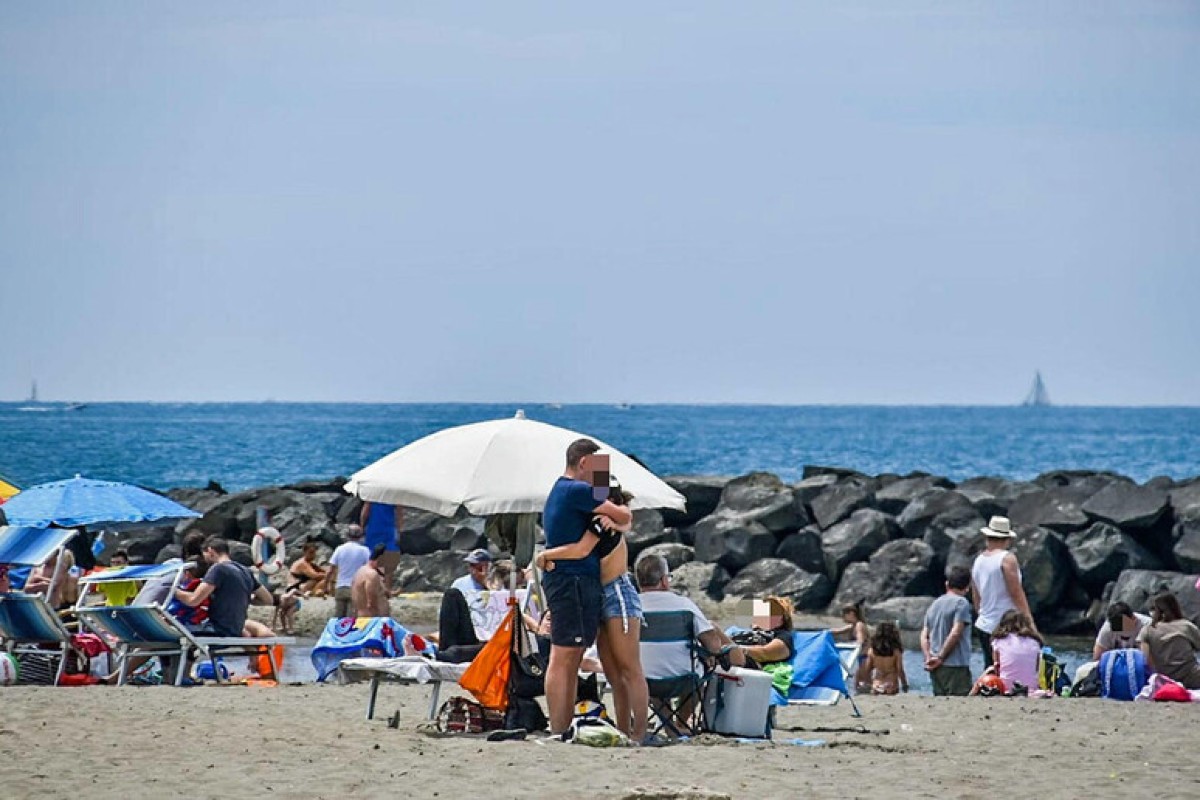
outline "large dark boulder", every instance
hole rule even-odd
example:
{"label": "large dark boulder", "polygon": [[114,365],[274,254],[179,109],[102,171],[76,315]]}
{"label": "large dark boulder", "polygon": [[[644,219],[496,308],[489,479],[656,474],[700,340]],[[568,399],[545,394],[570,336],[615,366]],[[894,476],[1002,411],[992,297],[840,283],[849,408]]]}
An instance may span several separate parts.
{"label": "large dark boulder", "polygon": [[1055,470],[1038,476],[1032,482],[1044,488],[1070,488],[1082,495],[1089,497],[1113,482],[1120,482],[1133,483],[1129,478],[1112,472],[1085,470]]}
{"label": "large dark boulder", "polygon": [[1048,529],[1035,527],[1018,530],[1018,538],[1011,548],[1020,563],[1024,588],[1030,608],[1035,616],[1054,608],[1059,601],[1072,573],[1070,555],[1064,542],[1058,534]]}
{"label": "large dark boulder", "polygon": [[802,478],[807,479],[820,476],[832,476],[838,479],[851,478],[867,479],[869,477],[857,470],[842,467],[818,465],[804,465],[802,472]]}
{"label": "large dark boulder", "polygon": [[1115,581],[1125,569],[1161,569],[1163,565],[1158,557],[1137,542],[1133,537],[1108,522],[1097,522],[1085,530],[1072,533],[1067,537],[1066,542],[1075,575],[1084,588],[1093,596],[1098,596],[1109,582]]}
{"label": "large dark boulder", "polygon": [[883,622],[896,622],[903,631],[918,631],[922,629],[926,612],[936,598],[932,596],[912,596],[910,597],[896,597],[876,603],[868,604],[863,610],[867,622],[873,626]]}
{"label": "large dark boulder", "polygon": [[663,543],[646,548],[639,557],[649,555],[657,555],[666,559],[669,569],[673,572],[685,564],[694,561],[695,557],[693,548],[677,543]]}
{"label": "large dark boulder", "polygon": [[691,561],[671,571],[671,589],[698,602],[705,599],[722,600],[724,596],[724,588],[731,578],[728,571],[716,564]]}
{"label": "large dark boulder", "polygon": [[969,569],[971,569],[978,554],[986,548],[986,540],[980,529],[976,529],[972,532],[964,530],[958,537],[953,540],[946,554],[942,556],[946,571],[957,565]]}
{"label": "large dark boulder", "polygon": [[219,535],[229,540],[249,542],[257,532],[257,511],[261,507],[266,509],[272,525],[281,531],[290,544],[307,536],[323,537],[332,531],[324,503],[307,493],[275,487],[265,487],[217,497],[201,518],[182,522],[177,529],[182,533],[197,530],[208,535]]}
{"label": "large dark boulder", "polygon": [[732,572],[736,572],[756,560],[772,556],[777,545],[776,537],[759,523],[739,517],[714,514],[700,521],[693,529],[695,555],[698,560],[719,564]]}
{"label": "large dark boulder", "polygon": [[1168,495],[1164,492],[1148,487],[1122,481],[1113,481],[1086,500],[1081,507],[1084,513],[1095,519],[1115,525],[1126,531],[1152,528],[1168,510]]}
{"label": "large dark boulder", "polygon": [[821,544],[821,531],[815,526],[809,526],[784,538],[780,543],[775,553],[776,557],[788,560],[807,572],[825,572],[824,556]]}
{"label": "large dark boulder", "polygon": [[1066,636],[1090,636],[1096,632],[1095,622],[1090,618],[1087,609],[1075,608],[1060,606],[1041,613],[1036,620],[1040,632],[1047,635]]}
{"label": "large dark boulder", "polygon": [[899,478],[883,486],[875,492],[875,507],[879,510],[894,516],[900,515],[911,501],[935,488],[952,489],[954,485],[946,478],[924,474],[917,474]]}
{"label": "large dark boulder", "polygon": [[839,479],[836,475],[824,474],[807,478],[793,485],[794,494],[803,504],[810,505],[812,500],[827,489],[837,484]]}
{"label": "large dark boulder", "polygon": [[165,493],[166,497],[199,513],[203,514],[218,504],[227,494],[220,486],[213,488],[193,488],[185,487],[168,489]]}
{"label": "large dark boulder", "polygon": [[773,533],[794,530],[809,524],[810,520],[803,502],[797,499],[792,489],[773,474],[764,472],[755,472],[734,479],[726,485],[715,513],[740,516],[758,523]]}
{"label": "large dark boulder", "polygon": [[872,554],[867,564],[853,563],[847,566],[832,603],[838,608],[847,603],[874,603],[900,596],[917,595],[931,595],[937,593],[944,583],[938,559],[932,549],[922,541],[903,539],[887,543]]}
{"label": "large dark boulder", "polygon": [[1195,590],[1195,583],[1200,576],[1193,574],[1187,575],[1173,572],[1134,570],[1126,570],[1119,577],[1114,587],[1108,602],[1126,601],[1136,612],[1149,613],[1148,601],[1150,597],[1160,591],[1165,590],[1174,593],[1179,601],[1185,616],[1200,625],[1200,593]]}
{"label": "large dark boulder", "polygon": [[845,520],[824,531],[822,535],[822,548],[824,556],[826,574],[833,580],[837,580],[848,563],[865,560],[898,533],[895,521],[889,516],[873,509],[860,509]]}
{"label": "large dark boulder", "polygon": [[930,546],[942,562],[947,562],[953,546],[958,539],[975,537],[985,522],[968,499],[957,491],[935,488],[916,498],[905,510],[897,521],[905,537],[920,539]]}
{"label": "large dark boulder", "polygon": [[360,524],[362,509],[364,505],[363,501],[357,497],[352,496],[347,498],[338,511],[334,519],[335,524]]}
{"label": "large dark boulder", "polygon": [[874,485],[871,481],[858,478],[847,478],[826,489],[811,500],[809,504],[816,522],[824,531],[842,521],[858,510],[873,505],[874,499]]}
{"label": "large dark boulder", "polygon": [[770,594],[789,597],[797,608],[804,609],[824,608],[833,592],[832,584],[825,575],[805,572],[791,562],[781,559],[769,558],[758,561],[742,570],[724,587],[725,595],[731,597],[760,597]]}
{"label": "large dark boulder", "polygon": [[662,514],[657,509],[638,509],[633,512],[633,527],[625,536],[631,561],[635,560],[637,556],[647,548],[657,545],[672,542],[678,542],[679,536],[675,529],[665,527]]}
{"label": "large dark boulder", "polygon": [[729,477],[711,476],[672,476],[665,478],[665,482],[685,497],[686,510],[682,512],[668,509],[662,511],[664,524],[671,527],[684,527],[692,525],[710,514],[715,510],[725,486],[729,481]]}
{"label": "large dark boulder", "polygon": [[997,477],[986,476],[969,479],[958,484],[956,490],[972,503],[983,518],[988,519],[993,516],[1007,516],[1011,505],[1017,498],[1025,494],[1041,491],[1041,487],[1029,482],[1012,481]]}
{"label": "large dark boulder", "polygon": [[1192,573],[1200,573],[1200,518],[1194,517],[1180,520],[1174,527],[1174,537],[1173,554],[1176,562],[1182,570]]}
{"label": "large dark boulder", "polygon": [[404,591],[409,592],[429,591],[442,592],[446,591],[454,580],[468,573],[460,552],[443,551],[424,555],[402,555],[397,571],[394,585]]}
{"label": "large dark boulder", "polygon": [[1170,489],[1168,493],[1175,520],[1200,519],[1200,477],[1185,483],[1181,483]]}
{"label": "large dark boulder", "polygon": [[155,563],[156,558],[163,549],[175,544],[175,532],[173,524],[165,527],[143,528],[119,532],[115,534],[109,533],[105,535],[104,547],[98,558],[106,564],[117,549],[124,549],[128,551],[131,564],[148,564]]}
{"label": "large dark boulder", "polygon": [[1010,506],[1008,515],[1014,526],[1041,527],[1063,533],[1068,533],[1085,528],[1091,521],[1082,508],[1083,503],[1091,496],[1089,492],[1073,486],[1062,486],[1045,489],[1020,496]]}

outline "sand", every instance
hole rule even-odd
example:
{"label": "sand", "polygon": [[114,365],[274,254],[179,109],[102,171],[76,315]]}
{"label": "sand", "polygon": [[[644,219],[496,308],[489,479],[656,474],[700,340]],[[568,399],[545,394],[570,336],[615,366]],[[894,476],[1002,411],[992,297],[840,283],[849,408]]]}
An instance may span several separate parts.
{"label": "sand", "polygon": [[[378,719],[365,721],[366,684],[259,687],[0,688],[0,797],[365,797],[608,798],[979,797],[1200,797],[1199,706],[1120,703],[1100,700],[900,697],[859,699],[865,717],[852,719],[849,706],[781,710],[776,743],[738,744],[725,740],[653,749],[598,749],[547,741],[490,743],[474,737],[437,738],[422,730],[430,688],[391,686],[381,688]],[[800,747],[782,742],[796,737],[827,740],[825,747]],[[390,730],[385,719],[399,709],[400,728]]]}

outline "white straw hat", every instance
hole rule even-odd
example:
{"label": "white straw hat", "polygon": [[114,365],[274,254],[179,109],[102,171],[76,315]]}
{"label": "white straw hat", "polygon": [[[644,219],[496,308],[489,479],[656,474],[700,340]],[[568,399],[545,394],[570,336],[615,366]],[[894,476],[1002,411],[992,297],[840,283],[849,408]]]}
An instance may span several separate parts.
{"label": "white straw hat", "polygon": [[1015,538],[1016,534],[1012,530],[1010,521],[1007,517],[999,516],[992,516],[987,526],[980,529],[986,537],[1010,539]]}

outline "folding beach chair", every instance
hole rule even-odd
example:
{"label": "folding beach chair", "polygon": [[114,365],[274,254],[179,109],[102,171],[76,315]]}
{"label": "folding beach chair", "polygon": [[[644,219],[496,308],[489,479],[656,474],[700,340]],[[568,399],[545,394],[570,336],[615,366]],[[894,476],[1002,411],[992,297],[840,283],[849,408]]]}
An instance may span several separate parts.
{"label": "folding beach chair", "polygon": [[786,697],[776,691],[776,705],[835,705],[844,695],[851,704],[854,716],[862,716],[846,685],[846,678],[853,680],[859,649],[858,643],[835,645],[831,631],[795,631],[793,635],[794,653],[793,662],[793,678]]}
{"label": "folding beach chair", "polygon": [[0,594],[0,646],[10,654],[50,656],[58,661],[53,680],[54,686],[60,682],[66,666],[66,658],[70,648],[70,634],[57,613],[47,602],[61,576],[63,565],[62,551],[64,545],[76,531],[56,528],[46,529],[6,526],[0,529],[0,563],[12,565],[35,566],[43,564],[54,551],[59,553],[56,570],[44,596],[15,592]]}
{"label": "folding beach chair", "polygon": [[654,736],[665,731],[675,738],[704,729],[704,691],[713,673],[705,657],[709,655],[698,642],[695,632],[695,618],[690,610],[649,612],[644,614],[645,621],[641,629],[641,643],[646,644],[669,644],[687,651],[690,664],[690,671],[680,675],[646,679],[651,700],[650,710],[654,717],[649,733]]}
{"label": "folding beach chair", "polygon": [[118,685],[123,685],[127,678],[130,659],[137,656],[177,656],[179,660],[173,684],[181,685],[184,676],[187,654],[194,648],[208,658],[212,658],[187,629],[159,606],[94,606],[77,609],[81,623],[111,643],[117,654],[119,666]]}

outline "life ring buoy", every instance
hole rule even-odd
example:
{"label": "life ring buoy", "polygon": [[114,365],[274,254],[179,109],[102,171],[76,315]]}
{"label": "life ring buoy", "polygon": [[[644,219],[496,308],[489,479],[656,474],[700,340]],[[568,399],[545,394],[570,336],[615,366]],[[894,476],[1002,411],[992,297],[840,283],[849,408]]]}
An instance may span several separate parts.
{"label": "life ring buoy", "polygon": [[[251,543],[253,565],[262,573],[269,576],[275,574],[285,565],[285,546],[282,534],[273,527],[259,528]],[[274,547],[274,557],[269,560],[264,558],[264,544]]]}

